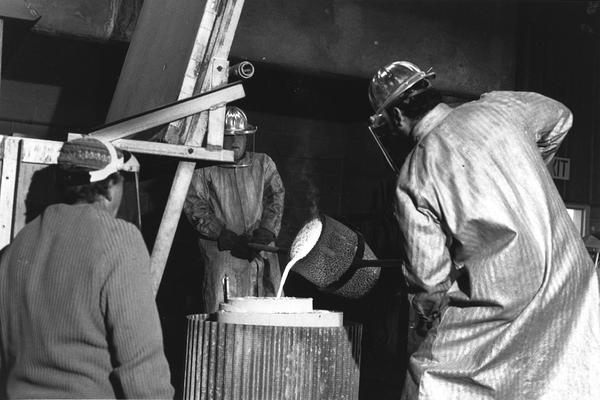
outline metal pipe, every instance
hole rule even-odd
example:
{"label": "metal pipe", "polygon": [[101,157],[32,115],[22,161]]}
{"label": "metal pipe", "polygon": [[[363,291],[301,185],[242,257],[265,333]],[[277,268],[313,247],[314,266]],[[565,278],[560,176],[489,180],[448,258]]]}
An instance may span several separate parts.
{"label": "metal pipe", "polygon": [[222,281],[223,291],[223,296],[224,302],[228,302],[230,296],[229,283],[229,279],[228,275],[225,275]]}
{"label": "metal pipe", "polygon": [[248,61],[243,61],[230,67],[229,68],[228,73],[230,77],[233,76],[243,79],[247,79],[251,78],[254,74],[255,70],[253,64]]}

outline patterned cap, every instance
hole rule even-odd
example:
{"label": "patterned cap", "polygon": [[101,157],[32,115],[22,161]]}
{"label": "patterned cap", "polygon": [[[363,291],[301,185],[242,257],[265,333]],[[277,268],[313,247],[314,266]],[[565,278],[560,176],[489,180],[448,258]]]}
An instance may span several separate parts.
{"label": "patterned cap", "polygon": [[78,173],[86,172],[89,176],[89,182],[96,182],[105,179],[112,174],[120,170],[135,171],[139,171],[139,164],[135,158],[131,155],[126,163],[124,153],[117,149],[110,143],[95,138],[87,137],[72,140],[64,143],[60,151],[58,159],[58,163],[61,168],[67,172]]}

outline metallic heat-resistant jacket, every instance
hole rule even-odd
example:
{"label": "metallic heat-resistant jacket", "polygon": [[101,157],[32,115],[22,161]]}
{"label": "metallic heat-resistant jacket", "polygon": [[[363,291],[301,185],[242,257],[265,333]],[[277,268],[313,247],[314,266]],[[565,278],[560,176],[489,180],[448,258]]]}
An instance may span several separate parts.
{"label": "metallic heat-resistant jacket", "polygon": [[253,152],[250,166],[237,168],[216,166],[196,169],[184,205],[184,211],[188,219],[200,234],[199,245],[204,261],[203,296],[205,312],[215,312],[223,298],[222,282],[225,275],[229,277],[231,296],[267,296],[276,294],[281,276],[277,254],[261,252],[261,256],[250,262],[231,255],[230,251],[220,251],[217,247],[217,239],[222,230],[226,228],[236,233],[251,236],[254,230],[260,227],[265,228],[278,236],[280,230],[284,204],[284,188],[274,162],[267,154]]}
{"label": "metallic heat-resistant jacket", "polygon": [[519,92],[493,92],[453,109],[441,103],[420,121],[413,131],[418,142],[400,171],[396,193],[396,214],[405,243],[407,258],[405,277],[414,291],[413,305],[426,319],[436,309],[441,317],[410,361],[404,399],[600,399],[600,309],[598,280],[591,260],[546,167],[572,124],[572,115],[565,106],[540,94]]}

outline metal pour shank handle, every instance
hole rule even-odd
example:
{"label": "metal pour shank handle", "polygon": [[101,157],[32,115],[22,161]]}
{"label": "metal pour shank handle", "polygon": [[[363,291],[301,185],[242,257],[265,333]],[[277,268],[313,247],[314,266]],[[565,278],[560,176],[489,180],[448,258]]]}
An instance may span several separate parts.
{"label": "metal pour shank handle", "polygon": [[254,250],[271,252],[275,253],[279,252],[288,253],[289,249],[277,247],[278,246],[272,246],[255,243],[247,243],[248,247]]}
{"label": "metal pour shank handle", "polygon": [[[373,260],[359,260],[353,263],[350,267],[353,268],[371,268],[375,267],[382,268],[401,268],[403,264],[403,259],[375,259]],[[266,245],[255,243],[248,243],[248,247],[255,250],[271,252],[276,253],[281,252],[288,253],[289,249],[273,246]]]}
{"label": "metal pour shank handle", "polygon": [[375,259],[373,260],[359,260],[350,265],[351,268],[374,268],[372,267],[379,268],[401,268],[403,264],[403,259]]}

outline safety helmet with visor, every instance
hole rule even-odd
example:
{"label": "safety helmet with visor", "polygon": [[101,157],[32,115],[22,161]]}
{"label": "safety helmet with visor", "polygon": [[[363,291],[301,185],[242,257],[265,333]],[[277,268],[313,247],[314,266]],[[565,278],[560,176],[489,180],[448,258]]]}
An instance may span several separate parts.
{"label": "safety helmet with visor", "polygon": [[131,172],[139,172],[140,165],[138,161],[131,153],[116,149],[110,142],[91,137],[84,137],[71,140],[63,144],[59,153],[57,162],[60,168],[75,175],[80,173],[81,177],[78,183],[81,184],[94,183],[105,179],[112,174],[120,171]]}
{"label": "safety helmet with visor", "polygon": [[412,63],[405,61],[395,61],[382,68],[377,71],[371,80],[369,88],[369,100],[376,113],[370,117],[371,127],[376,128],[386,123],[391,123],[391,119],[388,113],[389,107],[402,100],[422,92],[427,89],[430,85],[429,79],[433,79],[435,75],[431,68],[426,71],[422,71],[419,67]]}
{"label": "safety helmet with visor", "polygon": [[133,172],[136,187],[137,213],[136,217],[138,225],[141,229],[141,221],[139,191],[139,176],[140,165],[134,154],[115,148],[110,142],[92,137],[81,137],[66,142],[62,145],[57,161],[58,166],[61,171],[62,183],[68,187],[88,185],[103,181],[116,172]]}
{"label": "safety helmet with visor", "polygon": [[257,127],[250,124],[245,113],[239,108],[235,106],[228,106],[226,109],[224,127],[224,139],[223,148],[227,150],[234,150],[234,164],[223,164],[222,167],[248,167],[252,162],[252,158],[254,150],[254,135],[257,131]]}

